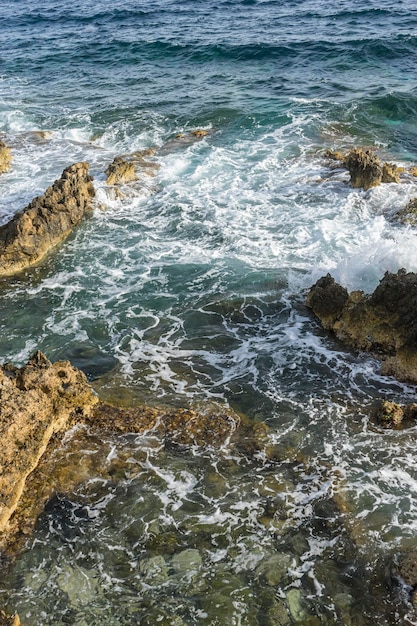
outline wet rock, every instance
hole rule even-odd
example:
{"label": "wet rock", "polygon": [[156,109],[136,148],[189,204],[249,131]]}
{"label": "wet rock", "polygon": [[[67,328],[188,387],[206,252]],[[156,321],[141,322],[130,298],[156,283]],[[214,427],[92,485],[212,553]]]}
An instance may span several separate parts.
{"label": "wet rock", "polygon": [[259,580],[264,581],[267,585],[272,586],[287,585],[290,581],[288,571],[291,566],[292,558],[290,555],[283,553],[277,553],[260,563],[256,570],[256,575]]}
{"label": "wet rock", "polygon": [[0,435],[2,443],[0,454],[0,537],[4,536],[9,529],[9,521],[19,502],[28,476],[36,468],[50,441],[55,434],[65,430],[90,411],[97,400],[83,373],[76,369],[68,362],[63,361],[52,364],[42,353],[37,352],[23,368],[16,368],[9,364],[0,368]]}
{"label": "wet rock", "polygon": [[122,433],[143,432],[152,431],[162,436],[167,443],[204,446],[209,445],[221,445],[227,442],[239,427],[241,420],[237,414],[230,410],[220,407],[216,409],[213,407],[206,411],[196,411],[184,408],[176,409],[159,409],[142,406],[134,408],[120,408],[101,402],[87,419],[87,423],[96,428],[100,428],[109,432]]}
{"label": "wet rock", "polygon": [[332,329],[335,323],[339,318],[349,298],[347,290],[336,282],[330,274],[319,279],[316,284],[312,287],[308,293],[306,301],[306,305],[313,310],[315,314],[320,320],[324,328],[328,329]]}
{"label": "wet rock", "polygon": [[382,174],[382,183],[401,183],[400,177],[401,172],[402,174],[403,169],[399,167],[394,164],[385,162],[383,165]]}
{"label": "wet rock", "polygon": [[202,559],[198,550],[194,549],[187,549],[173,556],[172,561],[172,566],[175,572],[182,577],[192,578],[197,575],[202,566]]}
{"label": "wet rock", "polygon": [[57,577],[57,584],[61,591],[65,593],[68,597],[69,604],[74,608],[78,608],[90,604],[102,591],[99,584],[99,580],[96,572],[82,567],[66,565]]}
{"label": "wet rock", "polygon": [[109,165],[105,171],[106,177],[106,183],[109,185],[122,184],[134,181],[137,179],[134,162],[130,161],[131,162],[127,161],[121,157],[116,157],[113,162]]}
{"label": "wet rock", "polygon": [[35,264],[44,258],[51,249],[66,238],[91,207],[91,201],[95,194],[91,176],[88,173],[89,167],[87,163],[77,163],[65,169],[60,179],[47,189],[45,194],[34,199],[25,209],[14,216],[11,221],[0,228],[0,276],[9,276]]}
{"label": "wet rock", "polygon": [[286,598],[290,614],[293,620],[297,623],[304,622],[306,617],[306,613],[303,604],[303,598],[300,589],[293,588],[286,592]]}
{"label": "wet rock", "polygon": [[142,574],[148,584],[155,585],[159,585],[167,581],[169,577],[168,566],[164,559],[161,555],[157,555],[148,559],[143,559],[140,563],[139,569],[141,574]]}
{"label": "wet rock", "polygon": [[378,423],[385,428],[397,428],[404,425],[404,423],[410,423],[414,425],[417,419],[417,404],[405,405],[400,405],[394,402],[384,400],[380,403],[375,412],[375,416]]}
{"label": "wet rock", "polygon": [[11,151],[7,144],[0,139],[0,174],[5,173],[11,168],[12,158]]}
{"label": "wet rock", "polygon": [[400,576],[406,584],[413,588],[413,590],[417,589],[417,550],[414,549],[403,555],[400,559],[399,565],[398,572]]}
{"label": "wet rock", "polygon": [[324,155],[328,160],[339,162],[340,164],[344,163],[344,161],[347,155],[345,153],[338,150],[327,149]]}
{"label": "wet rock", "polygon": [[21,626],[21,623],[18,615],[11,616],[4,612],[5,611],[0,610],[0,626]]}
{"label": "wet rock", "polygon": [[163,144],[156,152],[160,155],[166,155],[171,153],[182,147],[186,147],[196,142],[213,133],[215,131],[211,130],[196,129],[196,130],[186,133],[179,133],[172,139]]}
{"label": "wet rock", "polygon": [[370,150],[354,149],[350,151],[345,160],[345,164],[350,174],[350,182],[354,188],[362,188],[365,190],[378,185],[382,182],[383,172],[383,166],[381,160]]}
{"label": "wet rock", "polygon": [[349,294],[328,275],[320,279],[308,292],[306,303],[320,320],[326,329],[331,329],[339,339],[359,350],[370,351],[382,360],[382,372],[387,375],[392,375],[401,380],[417,381],[417,274],[399,270],[397,274],[386,273],[373,293],[369,296],[361,292],[355,291]]}
{"label": "wet rock", "polygon": [[417,198],[412,198],[407,204],[405,208],[399,210],[394,217],[398,221],[403,224],[415,226],[417,225]]}

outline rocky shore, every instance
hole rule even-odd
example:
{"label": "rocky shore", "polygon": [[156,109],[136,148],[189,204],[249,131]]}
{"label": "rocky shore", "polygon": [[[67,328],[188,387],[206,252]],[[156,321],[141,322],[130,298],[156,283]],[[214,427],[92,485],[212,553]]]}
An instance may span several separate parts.
{"label": "rocky shore", "polygon": [[337,337],[355,349],[370,352],[382,360],[381,372],[385,374],[394,376],[400,380],[417,382],[417,273],[408,273],[403,269],[394,274],[386,273],[373,293],[368,295],[359,290],[349,293],[328,274],[318,280],[308,293],[306,303],[321,322],[325,329],[333,331]]}
{"label": "rocky shore", "polygon": [[[117,437],[132,433],[152,433],[168,446],[231,446],[247,455],[262,450],[265,454],[266,426],[247,421],[229,409],[213,405],[201,410],[147,406],[119,407],[101,401],[82,372],[66,361],[51,362],[37,351],[25,366],[19,368],[11,364],[0,365],[0,429],[2,445],[0,452],[0,550],[9,555],[18,550],[27,537],[44,505],[58,490],[64,492],[72,486],[71,471],[58,477],[55,472],[54,453],[63,443],[64,435],[76,425],[86,432],[100,432]],[[387,273],[370,296],[358,290],[350,293],[329,275],[323,276],[308,292],[306,303],[324,327],[352,348],[372,353],[382,361],[382,373],[407,381],[417,382],[417,275],[401,270],[396,274]],[[95,193],[88,163],[80,162],[66,168],[59,179],[0,229],[0,276],[10,276],[41,261],[55,246],[62,242],[91,209]],[[372,151],[356,149],[339,159],[349,171],[352,186],[366,190],[383,183],[400,183],[402,170],[395,165],[382,162]],[[140,173],[153,176],[159,165],[150,159],[158,152],[149,150],[116,157],[105,171],[107,186],[118,186],[136,182]],[[406,407],[384,401],[377,412],[378,423],[385,428],[395,428],[417,419],[417,405]],[[179,146],[185,146],[206,136],[207,131],[195,131],[186,135],[179,135],[159,149],[159,154],[165,154]],[[10,148],[0,141],[0,173],[6,172],[11,166]],[[416,589],[417,583],[409,573],[415,564],[415,560],[398,571],[400,576]],[[0,612],[0,626],[19,626],[19,618]],[[110,468],[103,468],[103,476],[108,477]],[[410,202],[407,215],[416,207]]]}

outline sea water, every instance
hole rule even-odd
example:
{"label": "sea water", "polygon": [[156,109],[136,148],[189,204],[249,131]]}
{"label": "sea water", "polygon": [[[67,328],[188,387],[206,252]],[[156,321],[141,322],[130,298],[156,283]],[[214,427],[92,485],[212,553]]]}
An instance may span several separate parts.
{"label": "sea water", "polygon": [[[320,0],[186,0],[71,2],[17,0],[0,6],[0,134],[13,150],[13,169],[0,177],[0,223],[4,223],[55,180],[70,163],[88,160],[96,191],[95,210],[56,251],[37,267],[0,283],[0,359],[20,365],[38,348],[52,360],[69,359],[85,372],[102,399],[173,406],[226,405],[267,426],[271,454],[247,455],[232,449],[166,449],[153,437],[91,438],[88,449],[76,448],[65,462],[79,465],[94,457],[89,476],[72,493],[58,494],[48,505],[14,567],[3,574],[0,584],[0,603],[19,614],[23,624],[168,624],[172,625],[389,624],[415,623],[405,589],[389,587],[391,563],[414,545],[417,528],[415,430],[381,431],[369,418],[378,397],[407,403],[415,400],[415,388],[381,375],[376,359],[349,350],[324,331],[304,306],[307,289],[327,271],[349,289],[373,290],[386,271],[417,271],[417,230],[394,221],[395,213],[417,195],[417,181],[410,176],[402,185],[386,184],[366,192],[350,188],[347,172],[323,158],[326,148],[346,150],[354,146],[376,146],[383,158],[406,168],[417,162],[417,12],[412,1],[341,0],[336,7]],[[106,186],[104,170],[115,156],[155,147],[158,171],[115,194]],[[177,135],[198,129],[209,131],[207,136],[186,145],[168,144]],[[110,480],[100,469],[117,459],[125,469]]]}

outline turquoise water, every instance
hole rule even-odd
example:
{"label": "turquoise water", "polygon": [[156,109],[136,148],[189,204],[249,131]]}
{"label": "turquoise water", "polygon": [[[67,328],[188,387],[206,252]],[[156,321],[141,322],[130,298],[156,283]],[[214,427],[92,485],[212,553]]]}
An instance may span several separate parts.
{"label": "turquoise water", "polygon": [[[404,167],[417,162],[417,81],[416,72],[417,12],[412,2],[341,1],[336,8],[318,0],[187,2],[74,2],[69,6],[46,0],[41,7],[19,0],[0,9],[0,134],[13,149],[13,170],[0,177],[0,218],[3,223],[49,185],[74,161],[89,161],[98,199],[93,213],[42,265],[0,284],[0,359],[22,365],[37,348],[53,359],[68,359],[84,370],[102,398],[180,406],[211,402],[225,404],[268,426],[275,455],[248,457],[233,450],[165,450],[155,440],[137,437],[91,442],[80,458],[97,458],[87,479],[71,493],[59,496],[49,504],[15,567],[1,578],[0,599],[11,610],[18,609],[23,625],[125,623],[178,625],[377,624],[416,623],[404,589],[389,586],[388,565],[413,544],[417,527],[415,431],[382,432],[368,420],[375,398],[415,401],[415,389],[380,375],[378,362],[367,355],[350,352],[323,331],[304,307],[305,291],[327,271],[350,289],[372,290],[387,270],[417,271],[416,231],[391,220],[396,211],[417,195],[417,183],[411,177],[401,185],[384,185],[366,192],[349,188],[347,172],[332,168],[322,156],[325,150],[375,144],[384,158]],[[105,185],[104,169],[118,155],[156,146],[159,170],[116,196]],[[174,135],[201,128],[211,132],[204,138],[184,146],[168,145]],[[105,468],[114,457],[127,469],[111,480]]]}

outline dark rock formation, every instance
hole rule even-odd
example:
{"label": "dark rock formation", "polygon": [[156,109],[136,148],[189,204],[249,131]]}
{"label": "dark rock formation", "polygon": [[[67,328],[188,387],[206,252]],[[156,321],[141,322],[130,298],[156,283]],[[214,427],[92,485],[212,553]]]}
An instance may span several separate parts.
{"label": "dark rock formation", "polygon": [[0,368],[0,437],[2,444],[0,452],[0,537],[8,531],[8,523],[19,502],[28,476],[34,470],[52,438],[56,433],[66,430],[82,417],[87,415],[98,400],[88,383],[83,373],[76,369],[67,361],[62,361],[52,364],[42,353],[37,352],[23,368],[16,368],[9,364]]}
{"label": "dark rock formation", "polygon": [[0,174],[7,172],[11,168],[12,158],[10,148],[0,139]]}
{"label": "dark rock formation", "polygon": [[403,224],[411,225],[413,226],[417,225],[417,198],[414,198],[408,202],[405,208],[399,210],[393,218]]}
{"label": "dark rock formation", "polygon": [[61,178],[46,190],[45,194],[34,199],[25,209],[14,216],[11,221],[0,228],[0,276],[10,276],[38,262],[47,255],[50,249],[65,239],[91,207],[91,201],[95,194],[91,176],[88,173],[88,164],[82,162],[73,165],[65,169]]}
{"label": "dark rock formation", "polygon": [[381,160],[370,150],[354,149],[349,152],[344,162],[349,171],[351,184],[355,188],[362,188],[365,190],[378,185],[382,182],[383,172],[383,166]]}
{"label": "dark rock formation", "polygon": [[383,360],[382,368],[383,374],[392,375],[401,380],[417,381],[417,274],[399,270],[397,274],[386,273],[374,293],[368,296],[358,290],[349,295],[345,289],[336,283],[330,275],[321,278],[309,291],[306,303],[320,320],[325,328],[333,330],[337,337],[356,349],[369,351]]}

